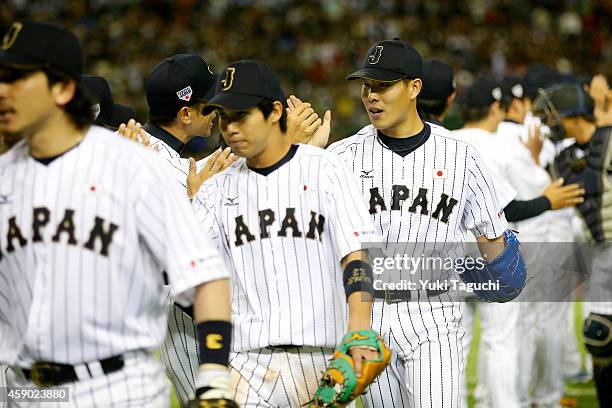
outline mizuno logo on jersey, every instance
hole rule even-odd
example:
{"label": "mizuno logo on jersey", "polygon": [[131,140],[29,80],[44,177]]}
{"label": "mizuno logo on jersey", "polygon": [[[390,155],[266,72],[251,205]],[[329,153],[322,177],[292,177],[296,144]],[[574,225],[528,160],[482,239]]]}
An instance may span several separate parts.
{"label": "mizuno logo on jersey", "polygon": [[362,170],[361,171],[360,178],[369,179],[373,179],[375,175],[371,174],[373,171],[373,169],[368,171]]}
{"label": "mizuno logo on jersey", "polygon": [[[317,239],[321,240],[325,222],[325,217],[310,210],[310,219],[308,225],[308,230],[304,236],[300,225],[296,218],[295,208],[286,208],[284,216],[280,224],[280,228],[275,231],[271,228],[276,219],[276,213],[271,209],[267,209],[258,211],[258,231],[259,239],[267,239],[273,237],[287,237],[300,238],[305,237],[313,240]],[[242,215],[235,218],[235,238],[234,245],[239,246],[244,245],[244,238],[248,242],[254,241],[256,238],[246,224]],[[289,229],[291,232],[288,236]]]}
{"label": "mizuno logo on jersey", "polygon": [[[92,223],[88,225],[91,229],[83,238],[84,243],[80,243],[77,237],[76,225],[74,224],[75,212],[73,209],[66,209],[63,217],[54,227],[54,233],[51,237],[51,242],[65,244],[75,246],[79,245],[94,252],[98,252],[103,256],[108,256],[110,247],[114,234],[120,227],[103,219],[96,216]],[[24,236],[22,229],[17,223],[15,216],[8,218],[8,228],[6,237],[6,241],[3,242],[0,236],[0,261],[4,255],[2,251],[5,250],[7,254],[13,253],[17,246],[24,248],[28,242],[35,243],[39,243],[44,241],[42,232],[49,222],[51,218],[51,213],[49,209],[45,207],[38,207],[33,209],[31,228],[32,235],[29,239]]]}
{"label": "mizuno logo on jersey", "polygon": [[[408,211],[414,213],[418,212],[422,215],[429,215],[432,209],[431,217],[440,220],[441,222],[448,223],[449,218],[455,207],[458,202],[455,198],[450,197],[446,194],[442,193],[434,209],[429,207],[428,189],[423,188],[419,188],[419,191],[413,199]],[[404,202],[410,197],[410,191],[408,187],[404,185],[392,185],[390,208],[391,211],[400,211]],[[387,211],[387,207],[382,196],[380,195],[379,188],[370,188],[369,209],[370,214],[374,214],[379,211]]]}
{"label": "mizuno logo on jersey", "polygon": [[228,198],[224,199],[227,201],[222,205],[227,206],[236,206],[240,204],[236,201],[238,197],[237,195],[236,197],[232,198]]}

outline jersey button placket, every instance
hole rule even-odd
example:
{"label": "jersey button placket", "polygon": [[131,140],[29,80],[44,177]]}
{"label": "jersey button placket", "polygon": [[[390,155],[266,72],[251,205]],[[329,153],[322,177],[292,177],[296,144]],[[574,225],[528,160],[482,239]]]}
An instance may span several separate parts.
{"label": "jersey button placket", "polygon": [[[48,342],[46,345],[42,339],[50,339],[49,329],[51,322],[49,315],[51,307],[50,300],[50,295],[52,282],[50,282],[51,269],[50,256],[51,229],[53,214],[51,214],[51,219],[48,224],[47,228],[43,227],[39,230],[42,237],[42,242],[37,245],[32,244],[31,249],[34,253],[35,271],[32,292],[32,304],[30,310],[28,321],[29,321],[28,327],[29,347],[33,348],[34,358],[43,353],[48,349]],[[33,186],[32,191],[32,208],[43,207],[50,208],[48,201],[49,197],[55,197],[55,192],[50,191],[50,183],[56,186],[57,182],[50,182],[51,178],[49,171],[49,167],[36,172],[36,179],[39,186]],[[30,235],[29,239],[32,240],[34,236]]]}

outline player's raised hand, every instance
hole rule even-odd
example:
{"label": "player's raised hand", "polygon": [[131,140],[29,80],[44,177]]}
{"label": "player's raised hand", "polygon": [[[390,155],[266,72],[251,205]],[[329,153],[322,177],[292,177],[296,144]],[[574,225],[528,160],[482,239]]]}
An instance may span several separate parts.
{"label": "player's raised hand", "polygon": [[317,129],[321,126],[322,122],[318,115],[311,106],[310,103],[301,101],[301,100],[293,95],[291,95],[287,100],[288,107],[287,110],[287,127],[286,138],[292,143],[308,143]]}
{"label": "player's raised hand", "polygon": [[600,127],[610,125],[612,124],[612,93],[605,76],[601,74],[597,74],[593,78],[589,86],[589,94],[594,102],[594,114],[597,121],[597,125]]}
{"label": "player's raised hand", "polygon": [[575,184],[563,185],[564,179],[560,178],[551,183],[544,191],[543,194],[549,201],[553,210],[574,206],[583,202],[585,191],[579,184]]}
{"label": "player's raised hand", "polygon": [[541,135],[541,126],[537,124],[533,123],[528,126],[528,136],[525,142],[521,138],[521,141],[528,149],[535,163],[539,165],[539,158],[543,145],[544,140]]}
{"label": "player's raised hand", "polygon": [[220,148],[215,151],[207,161],[203,168],[198,173],[195,159],[192,157],[189,158],[189,173],[187,177],[187,193],[189,198],[192,199],[199,190],[202,184],[211,177],[216,174],[223,171],[233,164],[238,158],[235,154],[231,153],[231,149],[228,147],[223,150]]}
{"label": "player's raised hand", "polygon": [[[117,130],[117,134],[124,137],[137,142],[145,146],[146,147],[150,147],[150,139],[146,132],[140,123],[139,123],[134,119],[130,119],[127,124],[121,124]],[[155,146],[152,150],[158,150],[160,146]]]}
{"label": "player's raised hand", "polygon": [[315,132],[311,138],[308,143],[315,146],[322,148],[326,147],[329,140],[331,129],[331,111],[327,110],[324,115],[323,123]]}

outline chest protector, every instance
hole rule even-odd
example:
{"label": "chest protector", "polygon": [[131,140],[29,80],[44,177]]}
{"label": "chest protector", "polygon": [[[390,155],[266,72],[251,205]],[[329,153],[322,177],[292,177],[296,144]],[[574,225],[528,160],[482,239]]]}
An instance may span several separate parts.
{"label": "chest protector", "polygon": [[576,207],[587,226],[587,239],[597,242],[612,241],[612,144],[609,140],[612,136],[612,126],[597,129],[587,147],[585,148],[573,145],[563,150],[555,160],[554,171],[556,176],[565,178],[565,184],[578,183],[585,189],[584,202]]}

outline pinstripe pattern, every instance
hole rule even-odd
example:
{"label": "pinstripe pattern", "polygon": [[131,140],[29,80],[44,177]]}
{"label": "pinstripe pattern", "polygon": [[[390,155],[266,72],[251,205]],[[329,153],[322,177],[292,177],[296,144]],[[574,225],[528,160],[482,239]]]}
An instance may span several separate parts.
{"label": "pinstripe pattern", "polygon": [[326,370],[328,361],[333,357],[333,348],[296,347],[283,350],[266,348],[233,354],[230,361],[231,370],[232,388],[236,389],[235,400],[241,407],[249,408],[256,407],[285,408],[302,406],[311,400],[317,388],[318,378]]}
{"label": "pinstripe pattern", "polygon": [[[370,202],[372,189],[376,189],[386,205],[386,210],[379,205],[371,215],[374,223],[390,248],[393,244],[405,242],[430,242],[431,251],[448,252],[448,255],[460,255],[468,230],[492,238],[500,236],[507,227],[505,219],[497,215],[501,210],[491,178],[482,169],[482,160],[473,147],[452,137],[446,129],[432,125],[429,139],[415,151],[404,157],[398,155],[382,144],[373,126],[369,124],[353,136],[331,145],[328,150],[340,156],[361,181],[361,190],[366,202]],[[433,298],[422,298],[417,302],[390,304],[380,301],[374,302],[373,325],[393,347],[397,357],[364,399],[364,407],[389,407],[396,406],[429,407],[438,406],[455,407],[459,405],[464,365],[464,358],[460,340],[463,334],[461,326],[462,305],[449,294],[443,294]],[[458,201],[445,222],[433,217],[433,213],[443,193]],[[391,210],[393,185],[406,186],[409,190],[409,195],[398,210]],[[425,188],[427,204],[416,206],[413,200]],[[409,255],[417,255],[417,246],[412,245],[410,250]],[[449,243],[459,243],[459,249],[454,249]],[[440,170],[444,177],[435,177]],[[420,279],[426,278],[421,270]]]}
{"label": "pinstripe pattern", "polygon": [[173,303],[168,306],[169,311],[168,316],[168,333],[164,339],[164,343],[160,350],[161,360],[166,370],[166,373],[173,385],[179,401],[185,406],[195,391],[195,375],[199,367],[198,352],[198,346],[195,323],[193,319]]}
{"label": "pinstripe pattern", "polygon": [[[44,408],[97,407],[144,407],[167,408],[170,402],[169,391],[161,364],[150,353],[137,353],[126,356],[125,366],[122,370],[103,376],[68,384],[70,399],[68,403],[37,402],[25,401],[19,402],[11,401],[10,407]],[[36,387],[32,383],[27,381],[22,375],[16,372],[14,381],[9,385],[17,387]]]}
{"label": "pinstripe pattern", "polygon": [[[233,271],[232,289],[233,321],[234,325],[233,352],[248,351],[272,345],[305,345],[331,348],[335,346],[345,332],[346,303],[340,261],[345,255],[361,249],[362,243],[378,239],[362,201],[346,199],[360,195],[351,175],[335,156],[323,150],[300,144],[294,157],[287,163],[265,177],[249,169],[244,161],[240,161],[221,174],[206,182],[193,202],[196,212],[210,238],[217,242]],[[288,228],[286,237],[279,236],[280,228],[288,208],[294,208],[297,229]],[[276,217],[266,232],[260,229],[258,212],[271,209]],[[323,232],[311,238],[306,238],[313,217],[324,220]],[[253,240],[236,233],[239,216],[248,228]],[[300,236],[292,237],[293,232],[300,231]],[[260,238],[267,233],[270,238]]]}
{"label": "pinstripe pattern", "polygon": [[[104,129],[93,126],[79,145],[47,165],[40,164],[27,154],[27,146],[23,143],[16,145],[13,160],[0,166],[0,178],[11,181],[0,185],[1,194],[8,194],[12,200],[0,206],[0,247],[4,251],[0,263],[0,291],[0,361],[14,363],[20,350],[16,365],[27,368],[35,361],[50,361],[71,364],[94,361],[138,349],[155,349],[161,344],[166,328],[167,289],[162,286],[161,270],[166,270],[174,295],[183,302],[190,302],[193,288],[201,283],[229,276],[217,251],[193,226],[196,221],[187,199],[180,194],[167,168],[149,151]],[[109,231],[111,223],[116,226],[111,239],[106,244],[102,238],[90,239],[97,216],[103,233]],[[32,226],[42,213],[48,217],[40,228]],[[37,213],[33,208],[47,210]]]}
{"label": "pinstripe pattern", "polygon": [[[335,155],[311,146],[299,145],[291,159],[266,176],[249,169],[245,161],[239,161],[223,173],[206,182],[194,200],[194,208],[209,238],[217,242],[232,269],[232,309],[234,327],[231,358],[232,378],[237,391],[236,401],[244,407],[298,407],[310,400],[317,387],[317,382],[339,340],[345,332],[347,310],[340,261],[343,257],[362,248],[362,244],[378,239],[352,176]],[[295,345],[304,347],[271,351],[267,346]],[[287,221],[290,213],[295,221],[283,231],[282,227]],[[273,215],[274,219],[262,218],[262,214]]]}
{"label": "pinstripe pattern", "polygon": [[[195,373],[199,364],[198,360],[195,321],[171,302],[168,306],[168,328],[164,343],[160,350],[160,355],[168,376],[182,404],[185,406],[195,391]],[[186,196],[186,181],[189,170],[189,160],[181,157],[179,153],[174,150],[163,141],[149,134],[150,145],[157,153],[158,157],[162,158],[168,165],[179,187],[181,196]],[[208,156],[195,163],[199,172],[210,157]]]}

